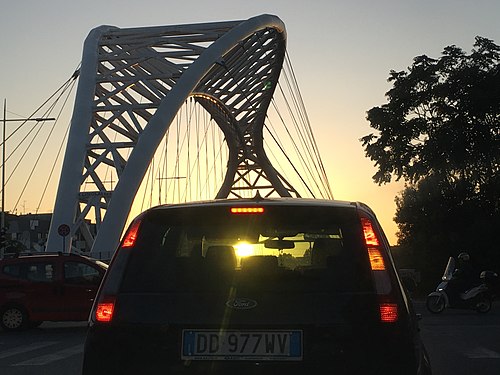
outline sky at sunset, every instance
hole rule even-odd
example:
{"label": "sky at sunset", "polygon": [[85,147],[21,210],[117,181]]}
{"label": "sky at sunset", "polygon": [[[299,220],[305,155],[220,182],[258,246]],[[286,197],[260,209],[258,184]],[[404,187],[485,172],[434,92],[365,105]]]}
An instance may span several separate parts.
{"label": "sky at sunset", "polygon": [[[359,139],[372,131],[366,119],[366,110],[386,103],[385,93],[391,88],[387,80],[390,70],[402,70],[411,65],[413,57],[424,54],[437,59],[445,46],[455,44],[470,53],[475,36],[482,36],[500,43],[500,1],[496,0],[345,1],[329,0],[300,1],[296,0],[253,1],[194,1],[143,0],[139,1],[95,0],[78,1],[74,0],[16,0],[3,3],[0,15],[0,101],[7,99],[9,115],[17,114],[27,116],[63,83],[69,78],[80,62],[83,42],[91,29],[104,24],[125,27],[180,24],[245,19],[264,13],[278,15],[287,27],[287,47],[323,160],[335,199],[363,201],[372,207],[377,214],[391,243],[395,245],[397,228],[393,220],[395,209],[394,197],[405,187],[402,181],[380,186],[376,185],[371,178],[376,171],[371,161],[366,158]],[[37,203],[27,198],[25,205],[26,212],[33,210]],[[52,207],[44,207],[45,212]]]}

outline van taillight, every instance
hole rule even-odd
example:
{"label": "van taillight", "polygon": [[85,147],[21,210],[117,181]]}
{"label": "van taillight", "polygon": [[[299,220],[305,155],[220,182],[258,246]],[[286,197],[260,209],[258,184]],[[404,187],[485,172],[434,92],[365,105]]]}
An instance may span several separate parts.
{"label": "van taillight", "polygon": [[386,267],[384,256],[381,247],[381,241],[374,228],[372,221],[366,217],[362,217],[360,218],[363,231],[364,239],[368,255],[376,292],[379,300],[379,307],[380,321],[383,323],[395,323],[398,319],[398,304],[393,302],[392,287],[390,277]]}
{"label": "van taillight", "polygon": [[140,225],[141,221],[136,219],[131,225],[127,231],[123,239],[121,247],[124,248],[129,248],[134,246],[137,239],[138,232]]}
{"label": "van taillight", "polygon": [[373,228],[371,221],[367,218],[362,217],[361,220],[365,242],[367,246],[379,246],[379,241],[377,236]]}
{"label": "van taillight", "polygon": [[397,304],[391,303],[380,303],[379,308],[380,306],[380,318],[382,322],[389,323],[396,322],[398,318],[398,308]]}
{"label": "van taillight", "polygon": [[371,269],[374,271],[384,271],[385,269],[385,265],[384,260],[380,251],[378,248],[369,247],[368,249],[368,253],[370,262]]}
{"label": "van taillight", "polygon": [[95,317],[96,321],[103,323],[106,323],[111,321],[113,316],[115,304],[115,300],[113,299],[106,299],[101,302],[98,303],[97,306],[95,313]]}

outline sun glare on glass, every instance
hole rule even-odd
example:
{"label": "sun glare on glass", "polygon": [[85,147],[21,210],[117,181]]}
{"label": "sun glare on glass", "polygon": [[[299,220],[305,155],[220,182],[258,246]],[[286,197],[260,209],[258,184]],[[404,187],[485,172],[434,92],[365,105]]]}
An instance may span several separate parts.
{"label": "sun glare on glass", "polygon": [[236,253],[237,256],[241,257],[245,257],[250,256],[254,254],[254,249],[252,245],[248,243],[244,242],[240,242],[234,246]]}

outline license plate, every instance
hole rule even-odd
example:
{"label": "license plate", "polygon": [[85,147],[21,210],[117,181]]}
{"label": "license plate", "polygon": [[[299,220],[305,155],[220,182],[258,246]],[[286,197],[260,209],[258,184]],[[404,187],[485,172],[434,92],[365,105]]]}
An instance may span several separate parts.
{"label": "license plate", "polygon": [[252,331],[228,330],[223,331],[209,330],[183,330],[183,335],[181,359],[186,360],[257,360],[261,361],[266,360],[295,361],[302,360],[302,330],[274,330]]}

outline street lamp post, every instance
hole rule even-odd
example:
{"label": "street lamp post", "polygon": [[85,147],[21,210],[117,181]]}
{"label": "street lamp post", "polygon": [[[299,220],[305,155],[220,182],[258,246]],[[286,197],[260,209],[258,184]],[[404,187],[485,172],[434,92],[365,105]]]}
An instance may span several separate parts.
{"label": "street lamp post", "polygon": [[[3,117],[2,148],[2,176],[1,189],[2,187],[1,196],[1,207],[0,228],[0,232],[6,233],[5,222],[5,177],[6,147],[6,122],[21,122],[34,121],[38,122],[45,121],[54,121],[56,118],[42,118],[8,119],[6,117],[7,110],[6,107],[6,99],[4,99]],[[2,240],[2,246],[0,249],[0,257],[4,257],[3,256],[5,250],[4,243]]]}

